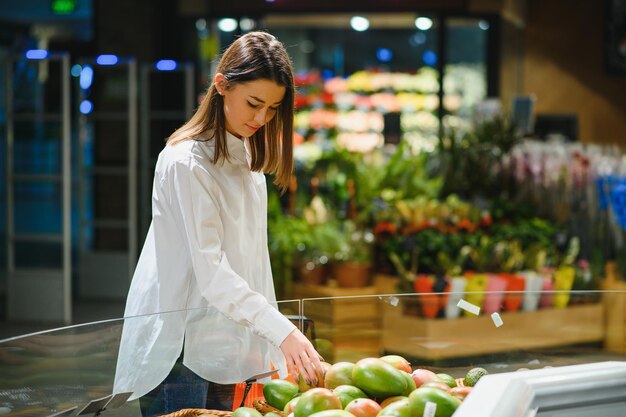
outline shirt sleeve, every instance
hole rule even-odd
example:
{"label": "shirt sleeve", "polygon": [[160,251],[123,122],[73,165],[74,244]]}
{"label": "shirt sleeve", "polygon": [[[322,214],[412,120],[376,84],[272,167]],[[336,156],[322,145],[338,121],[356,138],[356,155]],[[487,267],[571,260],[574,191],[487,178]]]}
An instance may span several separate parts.
{"label": "shirt sleeve", "polygon": [[215,188],[215,183],[208,172],[200,166],[177,163],[174,168],[176,196],[181,213],[185,236],[188,244],[194,274],[202,295],[208,303],[229,318],[243,325],[252,326],[255,332],[277,346],[297,327],[268,302],[263,295],[251,289],[246,281],[233,270],[222,247],[224,232],[220,216],[221,209]]}

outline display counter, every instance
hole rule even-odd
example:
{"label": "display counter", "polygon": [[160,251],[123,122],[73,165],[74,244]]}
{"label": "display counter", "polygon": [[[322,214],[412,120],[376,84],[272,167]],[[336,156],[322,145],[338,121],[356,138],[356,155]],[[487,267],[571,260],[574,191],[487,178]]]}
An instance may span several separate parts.
{"label": "display counter", "polygon": [[[600,416],[624,416],[626,396],[626,353],[611,335],[622,331],[625,316],[614,307],[626,302],[626,290],[583,292],[505,292],[426,294],[368,294],[369,289],[355,289],[353,295],[308,297],[278,303],[278,309],[292,319],[314,343],[327,362],[356,361],[366,357],[398,354],[408,359],[413,369],[424,368],[462,378],[471,367],[482,367],[488,371],[457,411],[454,416],[544,416],[583,415],[558,413],[570,406],[578,412],[588,406],[600,406],[612,414],[596,414]],[[192,318],[194,323],[204,323],[206,317],[215,317],[216,311],[187,310],[85,324],[16,337],[0,341],[0,415],[23,416],[75,415],[86,409],[85,415],[120,416],[140,416],[138,400],[125,392],[113,397],[116,370],[124,328],[150,333],[165,326],[179,326]],[[232,334],[250,329],[234,323],[227,333],[214,332],[208,320],[203,328],[212,341],[206,345],[207,362],[218,362],[220,355],[239,355]],[[504,300],[508,297],[536,297],[544,300],[566,295],[569,301],[561,308],[538,303],[534,309],[525,312],[521,302],[517,311],[506,311]],[[131,374],[144,368],[168,367],[168,362],[158,352],[169,352],[170,346],[165,346],[146,362],[124,370]],[[505,402],[513,410],[523,406],[530,411],[507,414],[489,414],[484,410],[499,409]],[[259,373],[264,364],[252,361],[240,376],[241,381]],[[435,317],[424,317],[424,308],[438,311]],[[587,390],[591,385],[607,389]],[[558,396],[559,404],[549,402]],[[578,395],[583,391],[591,393],[585,396]]]}

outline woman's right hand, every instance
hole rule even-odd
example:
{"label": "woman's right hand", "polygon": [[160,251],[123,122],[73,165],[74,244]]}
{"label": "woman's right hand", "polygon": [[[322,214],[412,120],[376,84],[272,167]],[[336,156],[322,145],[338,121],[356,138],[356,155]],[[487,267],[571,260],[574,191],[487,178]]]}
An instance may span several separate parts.
{"label": "woman's right hand", "polygon": [[296,367],[308,385],[317,385],[318,375],[323,377],[325,371],[321,364],[322,358],[315,349],[310,341],[298,329],[294,329],[284,340],[280,346],[286,360],[289,372],[297,378]]}

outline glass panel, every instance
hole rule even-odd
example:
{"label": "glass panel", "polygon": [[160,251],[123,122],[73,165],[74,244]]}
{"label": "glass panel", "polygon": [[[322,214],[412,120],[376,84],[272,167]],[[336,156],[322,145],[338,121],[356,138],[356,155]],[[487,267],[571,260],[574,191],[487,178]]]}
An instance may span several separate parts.
{"label": "glass panel", "polygon": [[94,204],[95,211],[94,215],[96,219],[108,219],[125,220],[128,215],[128,179],[123,175],[95,175],[93,178]]}
{"label": "glass panel", "polygon": [[14,243],[14,257],[15,267],[28,269],[35,268],[48,268],[63,269],[63,244],[60,242],[18,242]]}
{"label": "glass panel", "polygon": [[[480,366],[491,374],[611,361],[625,361],[626,352],[624,307],[626,303],[626,291],[479,291],[403,294],[365,294],[368,288],[336,288],[332,291],[362,295],[306,299],[278,303],[282,313],[295,315],[292,319],[298,322],[298,312],[303,310],[308,327],[305,331],[328,362],[350,361],[390,354],[403,355],[410,363],[412,371],[419,368],[452,376],[458,384],[465,384],[467,371]],[[125,326],[127,339],[137,335],[147,338],[164,331],[176,332],[187,321],[187,337],[206,338],[201,351],[214,364],[228,356],[230,368],[235,369],[237,364],[250,375],[241,375],[236,379],[244,380],[256,372],[257,361],[245,362],[238,337],[247,333],[245,328],[229,321],[228,332],[218,332],[210,323],[223,317],[211,309],[180,311],[86,324],[12,338],[0,341],[0,408],[14,415],[44,415],[76,406],[80,409],[89,401],[109,395],[113,390],[120,346]],[[145,361],[134,361],[132,366],[118,371],[138,378],[137,389],[145,391],[162,379],[150,377],[150,372],[162,368],[164,376],[169,372],[179,348],[174,340],[157,339]],[[107,409],[107,414],[114,416],[139,416],[139,401],[132,400],[118,408]],[[262,350],[263,338],[250,345]],[[395,285],[395,279],[389,278],[389,289]],[[477,315],[472,314],[473,308],[481,308]],[[495,396],[486,401],[499,401]],[[140,356],[143,351],[132,351]]]}
{"label": "glass panel", "polygon": [[72,327],[20,337],[3,341],[0,345],[2,356],[0,367],[3,377],[0,383],[0,406],[12,413],[19,415],[46,415],[110,394],[113,380],[116,358],[123,320],[114,320],[104,322]]}
{"label": "glass panel", "polygon": [[[125,166],[128,162],[128,143],[129,139],[128,132],[128,122],[125,120],[105,120],[94,120],[87,131],[91,135],[85,139],[89,146],[85,150],[89,149],[93,153],[89,160],[93,160],[96,165],[101,166]],[[126,117],[126,110],[122,108],[123,115],[120,117]]]}
{"label": "glass panel", "polygon": [[152,163],[150,175],[152,174],[158,155],[164,148],[167,139],[175,130],[183,125],[184,121],[181,116],[180,120],[165,120],[153,119],[150,123],[149,153],[150,157],[150,162]]}
{"label": "glass panel", "polygon": [[[393,354],[402,356],[409,361],[413,370],[421,368],[463,379],[469,370],[480,366],[490,373],[498,373],[615,360],[626,361],[626,342],[623,338],[625,321],[623,307],[626,300],[626,291],[540,291],[530,289],[526,291],[477,291],[434,293],[362,295],[302,299],[303,315],[314,321],[315,333],[314,338],[320,352],[328,362],[335,363],[341,361],[355,362],[364,358]],[[363,294],[374,287],[357,289],[335,288],[336,293]],[[536,277],[529,280],[543,284],[544,277]],[[471,312],[475,307],[480,310],[477,316]],[[396,280],[388,277],[393,289]],[[464,308],[457,307],[462,299]]]}
{"label": "glass panel", "polygon": [[13,80],[12,80],[14,100],[13,104],[15,113],[61,114],[61,99],[62,95],[61,91],[62,85],[60,81],[62,74],[61,61],[53,60],[34,61],[30,60],[21,60],[13,63]]}
{"label": "glass panel", "polygon": [[114,66],[102,66],[96,65],[92,66],[93,70],[93,80],[90,91],[84,91],[83,94],[88,94],[90,99],[95,104],[94,112],[119,112],[126,114],[128,110],[129,74],[128,65],[120,64]]}
{"label": "glass panel", "polygon": [[[168,72],[152,72],[148,75],[149,79],[150,109],[153,111],[170,111],[183,112],[185,108],[185,71]],[[172,88],[173,84],[178,87]]]}
{"label": "glass panel", "polygon": [[62,148],[62,127],[60,122],[45,122],[33,120],[21,121],[14,123],[14,133],[15,137],[13,155],[14,172],[17,174],[58,174],[61,172]]}
{"label": "glass panel", "polygon": [[[257,354],[267,349],[268,343],[258,336],[251,335],[251,345],[239,344],[249,332],[246,327],[234,323],[212,309],[197,309],[117,319],[68,327],[1,340],[0,347],[0,409],[11,415],[46,415],[77,406],[79,411],[90,401],[110,395],[113,391],[116,378],[116,369],[122,340],[129,341],[136,335],[146,342],[143,349],[132,351],[130,355],[141,356],[145,362],[133,362],[132,369],[118,369],[118,378],[127,374],[129,382],[135,380],[137,389],[148,389],[159,383],[162,378],[156,370],[162,370],[164,375],[168,373],[175,361],[180,348],[176,331],[187,322],[187,341],[192,336],[191,330],[196,330],[194,337],[201,338],[206,342],[201,347],[200,357],[205,358],[208,364],[217,364],[218,369],[225,364],[219,360],[228,357],[234,361],[228,365],[234,369],[244,361],[243,351],[250,347],[249,361],[239,367],[243,373],[234,382],[242,381],[267,369],[270,364],[258,360]],[[140,416],[139,401],[131,397],[131,401],[124,403],[118,408],[107,408],[106,414],[110,416]],[[299,300],[279,302],[278,309],[285,314],[300,311]],[[227,328],[226,332],[220,332],[210,325],[219,321],[221,329]],[[162,337],[169,331],[175,338]],[[190,384],[188,388],[192,392],[198,386]],[[118,379],[118,387],[128,388]],[[187,408],[183,401],[180,408]],[[160,335],[155,340],[152,335]],[[194,356],[192,351],[189,358]]]}
{"label": "glass panel", "polygon": [[127,228],[123,227],[119,228],[113,228],[106,226],[101,226],[103,227],[96,226],[85,231],[86,239],[92,239],[87,241],[92,244],[88,247],[94,250],[128,251],[128,233]]}
{"label": "glass panel", "polygon": [[62,189],[60,181],[56,183],[50,182],[30,182],[16,181],[14,184],[14,230],[16,234],[60,234],[62,229]]}

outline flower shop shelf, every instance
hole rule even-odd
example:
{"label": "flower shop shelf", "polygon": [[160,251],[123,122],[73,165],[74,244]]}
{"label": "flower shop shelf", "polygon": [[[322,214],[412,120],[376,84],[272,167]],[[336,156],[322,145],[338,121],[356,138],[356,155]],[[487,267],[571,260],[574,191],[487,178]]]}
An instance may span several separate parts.
{"label": "flower shop shelf", "polygon": [[384,351],[429,360],[447,359],[522,350],[553,347],[604,341],[605,335],[604,307],[601,302],[591,304],[575,305],[560,309],[553,308],[524,312],[505,312],[500,314],[504,324],[500,327],[496,327],[490,316],[467,316],[451,319],[427,319],[404,314],[401,305],[395,307],[388,305],[382,306],[382,343]]}
{"label": "flower shop shelf", "polygon": [[374,285],[358,288],[346,288],[318,285],[306,285],[295,283],[293,289],[294,297],[304,299],[302,307],[304,315],[315,322],[316,337],[330,342],[332,347],[331,358],[324,356],[327,361],[355,361],[362,358],[364,354],[378,357],[380,346],[380,307],[376,297],[377,289]]}

